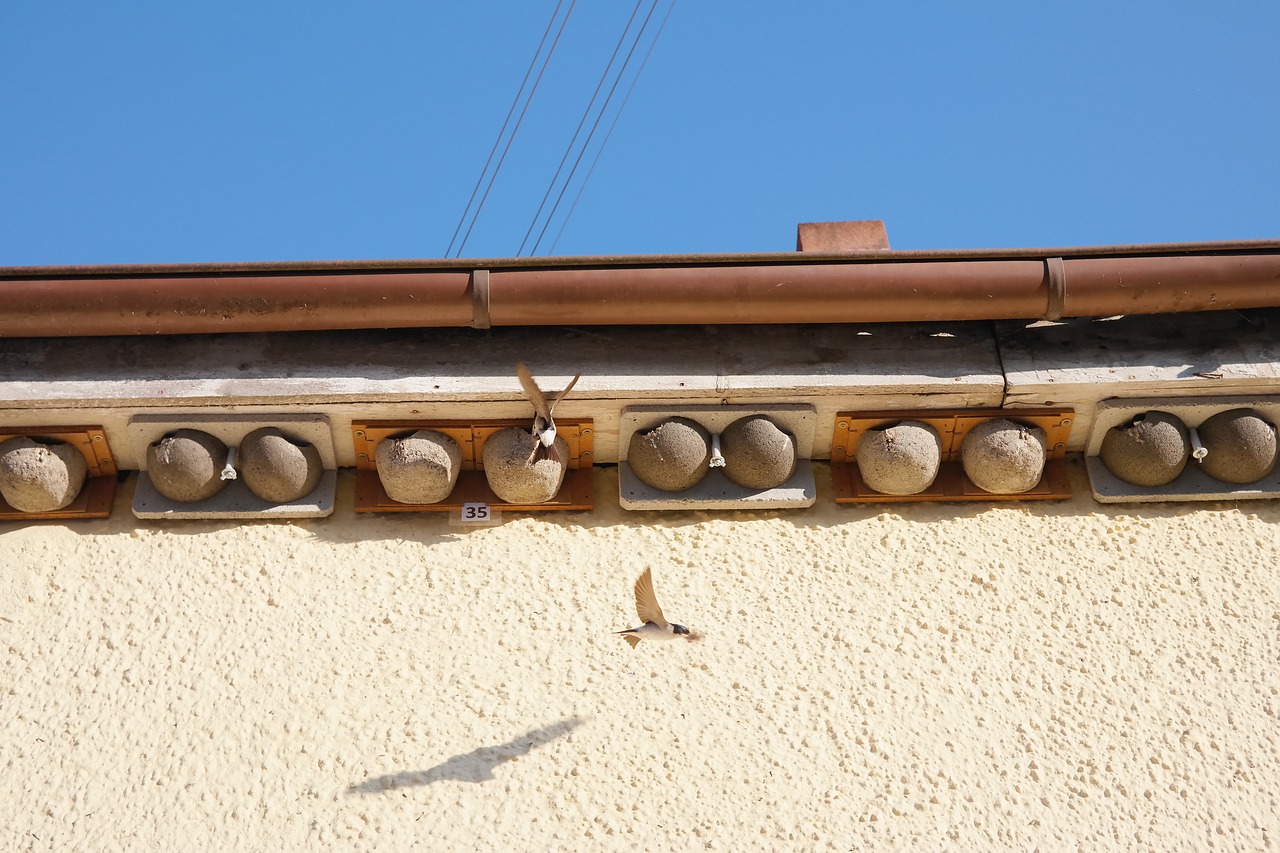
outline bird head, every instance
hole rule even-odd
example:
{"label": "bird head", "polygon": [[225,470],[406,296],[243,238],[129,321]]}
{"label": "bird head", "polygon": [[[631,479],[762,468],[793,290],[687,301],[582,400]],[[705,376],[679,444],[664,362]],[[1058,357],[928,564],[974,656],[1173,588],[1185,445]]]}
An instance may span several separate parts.
{"label": "bird head", "polygon": [[702,635],[698,633],[690,631],[687,627],[678,624],[672,623],[673,633],[677,636],[691,642],[696,642],[702,639]]}

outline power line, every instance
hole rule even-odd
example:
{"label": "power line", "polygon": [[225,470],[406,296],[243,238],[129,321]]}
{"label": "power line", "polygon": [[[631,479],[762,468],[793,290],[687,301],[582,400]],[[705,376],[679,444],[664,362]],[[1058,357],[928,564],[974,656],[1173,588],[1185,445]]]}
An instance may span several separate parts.
{"label": "power line", "polygon": [[[545,57],[504,148],[477,206],[457,251],[456,257],[461,255],[518,130],[569,19],[577,0],[571,0],[569,8],[560,24],[550,48]],[[472,203],[497,150],[512,114],[515,110],[530,75],[563,4],[563,0],[558,0],[557,5],[549,21],[523,80],[477,182],[444,256],[449,257]]]}
{"label": "power line", "polygon": [[564,0],[559,0],[545,30],[509,110],[470,196],[443,257],[449,257],[485,176],[491,164],[526,85],[562,5]]}
{"label": "power line", "polygon": [[487,185],[461,243],[455,256],[460,257],[466,243],[491,190],[526,112],[546,70],[570,16],[576,4],[576,0],[572,0],[540,69],[514,127]]}
{"label": "power line", "polygon": [[579,137],[590,115],[603,86],[641,7],[643,0],[638,0],[617,42],[609,60],[585,109],[577,127],[566,148],[559,164],[553,175],[516,253],[517,258],[522,254],[527,243],[543,212],[544,208]]}
{"label": "power line", "polygon": [[566,179],[530,253],[532,255],[536,253],[551,221],[553,220],[566,191],[574,176],[607,108],[644,32],[656,8],[658,0],[654,0],[637,34],[619,71],[583,145]]}
{"label": "power line", "polygon": [[569,210],[561,224],[548,252],[553,255],[566,226],[573,215],[586,187],[592,176],[603,152],[608,143],[638,81],[643,72],[652,53],[675,7],[677,0],[672,0],[653,40],[650,44],[638,70],[629,87],[619,108],[612,121],[604,139],[596,153],[587,173],[574,198]]}

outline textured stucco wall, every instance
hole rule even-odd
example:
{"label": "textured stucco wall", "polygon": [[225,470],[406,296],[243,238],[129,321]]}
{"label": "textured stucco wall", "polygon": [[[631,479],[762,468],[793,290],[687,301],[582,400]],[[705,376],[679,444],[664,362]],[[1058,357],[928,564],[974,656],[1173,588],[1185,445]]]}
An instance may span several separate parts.
{"label": "textured stucco wall", "polygon": [[[1258,849],[1276,840],[1280,768],[1280,504],[1095,505],[1075,465],[1076,499],[1064,503],[835,506],[825,466],[819,466],[819,505],[785,513],[625,513],[616,506],[616,470],[596,470],[598,507],[591,513],[508,516],[499,527],[460,529],[440,515],[357,516],[342,502],[332,518],[292,523],[138,522],[128,511],[131,483],[122,487],[112,519],[78,523],[0,524],[0,826],[0,848],[11,850],[632,849],[1116,849]],[[706,634],[701,643],[629,648],[610,632],[636,623],[630,584],[650,565],[666,615]]]}

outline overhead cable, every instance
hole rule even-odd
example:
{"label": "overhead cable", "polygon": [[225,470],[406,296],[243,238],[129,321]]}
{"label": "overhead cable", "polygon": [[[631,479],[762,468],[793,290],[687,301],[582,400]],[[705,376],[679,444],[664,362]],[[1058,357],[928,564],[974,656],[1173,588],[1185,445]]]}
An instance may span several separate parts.
{"label": "overhead cable", "polygon": [[538,238],[530,252],[531,255],[536,254],[549,225],[554,218],[567,189],[575,174],[607,108],[633,56],[637,46],[647,27],[657,6],[658,0],[654,0],[635,38],[620,69],[582,147],[579,152],[569,173],[562,186],[554,204],[541,229]]}
{"label": "overhead cable", "polygon": [[444,257],[449,257],[485,176],[488,171],[526,86],[561,8],[564,0],[559,0],[549,21],[509,110],[474,187],[445,252]]}
{"label": "overhead cable", "polygon": [[602,154],[605,149],[639,79],[642,74],[655,47],[662,34],[678,0],[672,0],[670,5],[620,105],[599,148],[598,148],[586,175],[581,183],[568,211],[563,219],[549,250],[550,254],[554,255],[558,243],[582,196],[585,189],[593,174]]}
{"label": "overhead cable", "polygon": [[555,188],[562,171],[570,156],[602,90],[616,59],[642,5],[644,0],[638,0],[627,22],[603,71],[592,95],[552,177],[516,253],[517,258],[522,254],[543,212],[545,206]]}
{"label": "overhead cable", "polygon": [[[495,167],[492,173],[454,257],[460,257],[495,181],[531,101],[540,83],[577,1],[571,0],[569,8],[565,14],[522,107]],[[445,254],[448,258],[481,184],[505,133],[507,125],[519,102],[522,93],[563,4],[563,0],[558,0],[557,4],[510,109],[469,200]]]}

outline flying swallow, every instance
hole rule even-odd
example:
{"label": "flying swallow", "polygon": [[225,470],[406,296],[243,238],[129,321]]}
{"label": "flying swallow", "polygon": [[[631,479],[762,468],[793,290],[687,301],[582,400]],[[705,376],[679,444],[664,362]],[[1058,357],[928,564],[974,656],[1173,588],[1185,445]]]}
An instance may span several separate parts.
{"label": "flying swallow", "polygon": [[639,627],[617,632],[634,649],[642,639],[666,641],[677,639],[696,640],[701,636],[693,633],[685,626],[667,622],[655,597],[650,569],[646,568],[635,583],[634,590],[637,613],[643,624]]}
{"label": "flying swallow", "polygon": [[565,389],[555,394],[546,394],[539,388],[525,364],[521,361],[516,363],[516,372],[525,394],[536,409],[531,432],[536,439],[530,458],[531,463],[548,456],[558,462],[562,461],[555,445],[556,429],[553,417],[553,410],[557,403],[565,397],[580,378],[580,374],[576,374]]}

